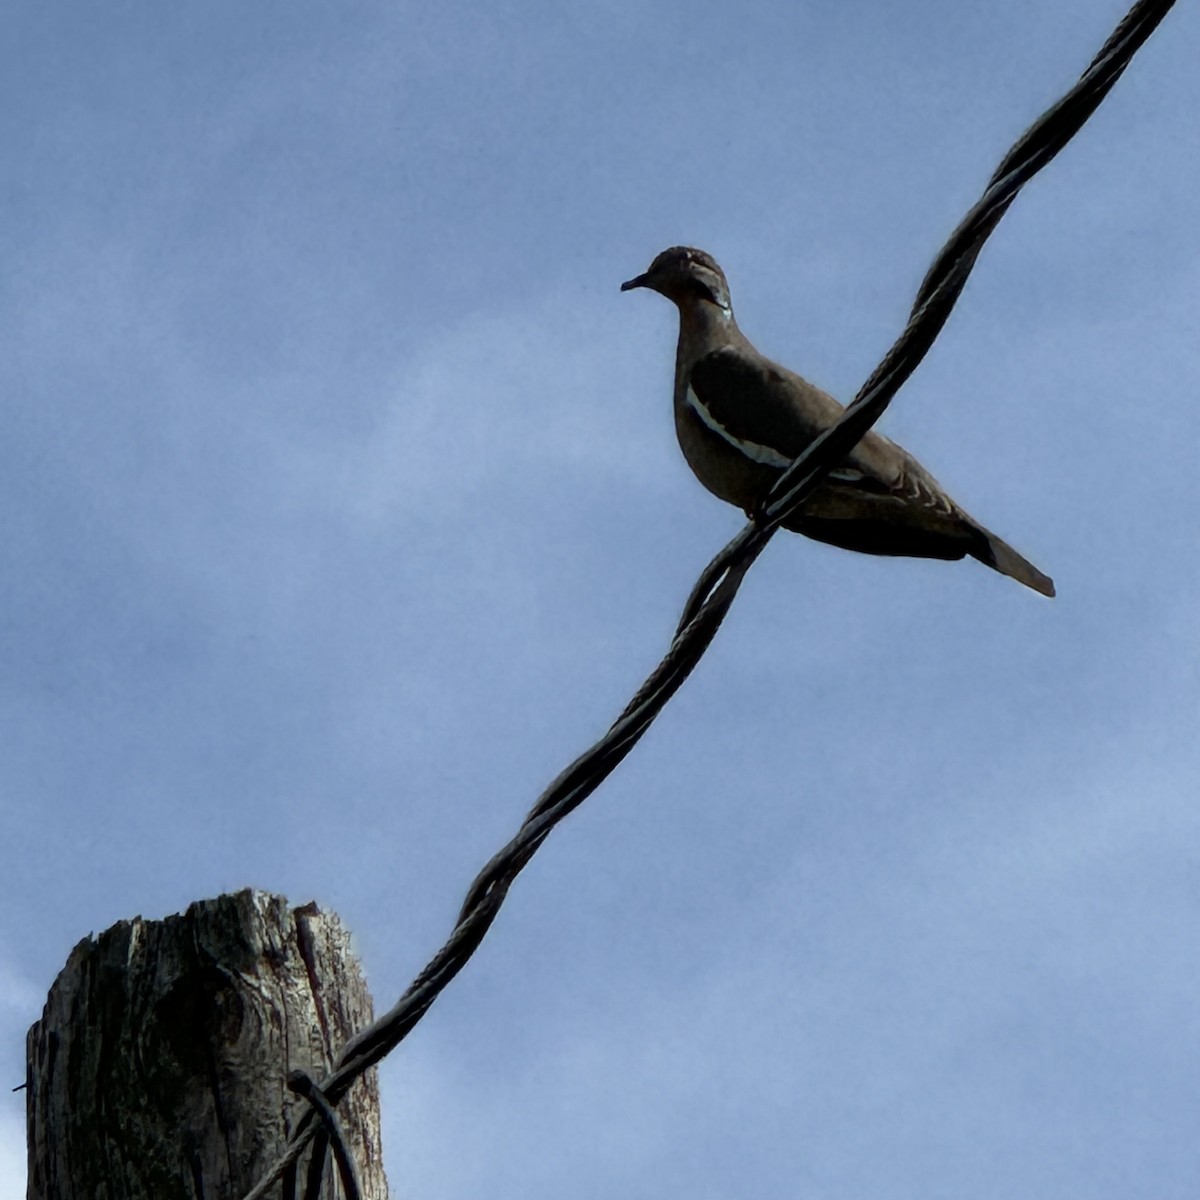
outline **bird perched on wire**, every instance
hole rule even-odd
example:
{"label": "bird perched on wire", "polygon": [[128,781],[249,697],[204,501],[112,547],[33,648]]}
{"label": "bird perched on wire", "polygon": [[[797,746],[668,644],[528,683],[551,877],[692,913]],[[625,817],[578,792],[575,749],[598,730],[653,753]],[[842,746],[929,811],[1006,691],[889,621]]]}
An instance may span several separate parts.
{"label": "bird perched on wire", "polygon": [[[767,359],[748,341],[734,320],[725,274],[710,255],[695,248],[673,247],[659,254],[644,273],[620,285],[622,291],[646,287],[674,302],[681,314],[674,389],[675,422],[679,443],[693,472],[708,490],[752,515],[784,468],[844,412],[840,403],[793,372]],[[960,508],[910,453],[871,430],[783,526],[814,539],[859,552],[956,560],[969,555],[1048,597],[1055,595],[1053,581]]]}

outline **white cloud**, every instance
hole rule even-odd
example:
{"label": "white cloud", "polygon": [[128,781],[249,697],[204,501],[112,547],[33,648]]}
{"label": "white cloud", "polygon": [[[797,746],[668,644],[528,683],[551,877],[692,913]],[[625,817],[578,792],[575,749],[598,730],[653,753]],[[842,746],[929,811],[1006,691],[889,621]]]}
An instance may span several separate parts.
{"label": "white cloud", "polygon": [[[6,1111],[0,1115],[0,1195],[14,1200],[25,1195],[27,1179],[27,1168],[25,1126],[24,1119]],[[23,1105],[23,1093],[18,1093],[18,1099]]]}
{"label": "white cloud", "polygon": [[15,967],[10,959],[0,953],[0,1009],[5,1015],[18,1013],[24,1016],[32,1012],[38,1012],[44,999],[44,989],[39,989]]}

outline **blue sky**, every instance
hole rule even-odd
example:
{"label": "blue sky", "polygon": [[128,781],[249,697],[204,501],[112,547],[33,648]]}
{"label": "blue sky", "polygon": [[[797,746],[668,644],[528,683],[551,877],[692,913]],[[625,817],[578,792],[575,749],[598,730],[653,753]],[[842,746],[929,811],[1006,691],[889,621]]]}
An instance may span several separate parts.
{"label": "blue sky", "polygon": [[[73,943],[123,917],[167,915],[202,897],[252,884],[336,909],[355,932],[378,1006],[388,1005],[446,935],[466,885],[556,771],[604,729],[663,651],[694,576],[741,522],[689,476],[669,417],[675,314],[658,296],[616,290],[667,244],[702,245],[725,266],[742,327],[761,349],[849,399],[898,331],[927,263],[1021,129],[1074,81],[1124,11],[1121,3],[817,3],[329,4],[16,4],[0,54],[3,191],[0,690],[5,835],[0,853],[0,1067],[22,1079],[24,1034]],[[386,1162],[395,1194],[441,1200],[478,1196],[905,1197],[1193,1196],[1200,1181],[1197,733],[1200,552],[1196,535],[1200,140],[1200,13],[1178,5],[1082,134],[1021,197],[988,246],[944,335],[880,427],[915,453],[966,508],[1056,578],[1051,603],[975,564],[874,560],[781,534],[756,566],[708,657],[638,749],[530,865],[480,953],[383,1071]],[[23,1099],[0,1108],[0,1195],[24,1191]]]}

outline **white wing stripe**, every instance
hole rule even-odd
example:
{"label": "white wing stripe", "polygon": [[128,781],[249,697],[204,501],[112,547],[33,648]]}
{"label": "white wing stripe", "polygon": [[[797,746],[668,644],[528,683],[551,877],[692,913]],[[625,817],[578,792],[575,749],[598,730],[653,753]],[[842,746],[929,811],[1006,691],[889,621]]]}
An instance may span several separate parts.
{"label": "white wing stripe", "polygon": [[770,447],[751,441],[737,438],[714,418],[697,396],[693,389],[689,386],[686,395],[686,399],[689,406],[706,426],[745,456],[755,462],[777,468],[786,468],[792,460]]}

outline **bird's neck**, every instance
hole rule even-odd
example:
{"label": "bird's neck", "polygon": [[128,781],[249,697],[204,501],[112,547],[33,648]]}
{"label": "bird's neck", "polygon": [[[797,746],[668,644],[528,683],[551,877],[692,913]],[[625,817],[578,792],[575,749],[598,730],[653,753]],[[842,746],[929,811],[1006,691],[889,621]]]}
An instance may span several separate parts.
{"label": "bird's neck", "polygon": [[708,300],[690,297],[678,304],[680,317],[679,351],[681,358],[692,361],[738,335],[738,329],[731,307],[718,305]]}

